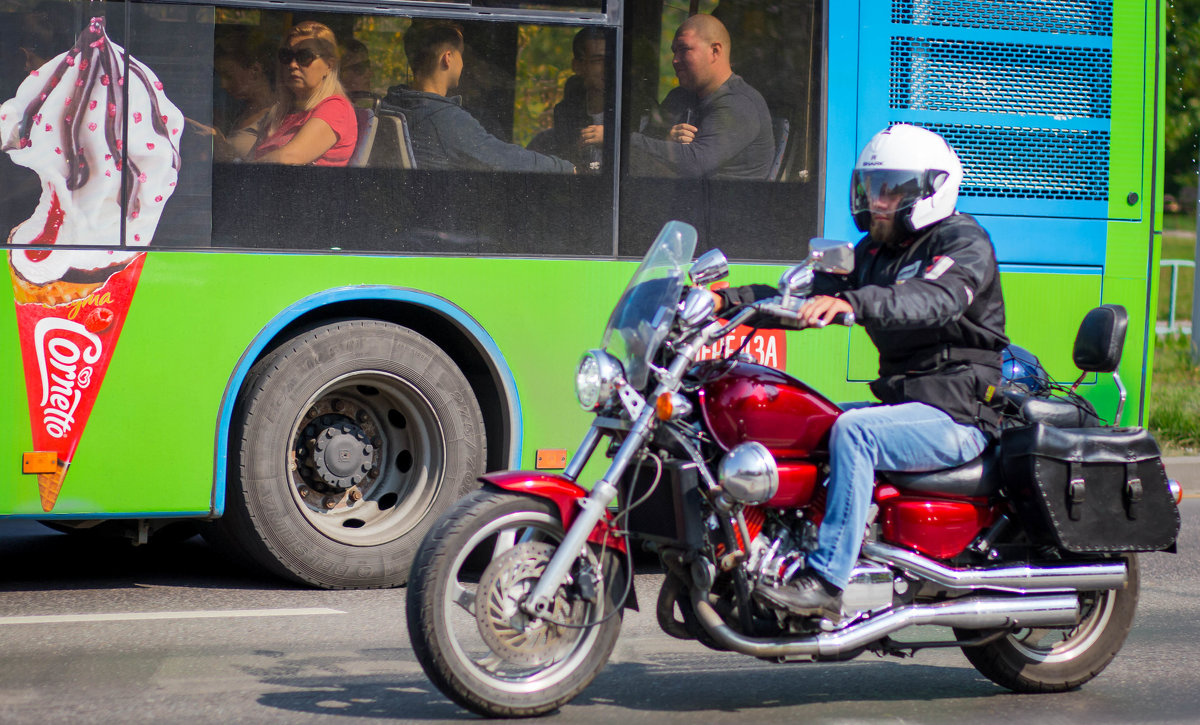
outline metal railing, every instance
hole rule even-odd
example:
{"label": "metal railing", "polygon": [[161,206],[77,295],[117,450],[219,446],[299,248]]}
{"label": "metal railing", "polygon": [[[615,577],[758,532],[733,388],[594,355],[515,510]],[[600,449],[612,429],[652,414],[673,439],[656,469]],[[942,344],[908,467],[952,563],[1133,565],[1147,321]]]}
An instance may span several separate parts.
{"label": "metal railing", "polygon": [[1182,267],[1195,269],[1195,264],[1194,260],[1174,259],[1161,259],[1159,268],[1170,267],[1170,293],[1168,317],[1165,328],[1159,323],[1157,333],[1162,334],[1170,334],[1178,332],[1190,334],[1192,327],[1191,321],[1185,326],[1178,324],[1176,319],[1177,307],[1178,285],[1179,269]]}

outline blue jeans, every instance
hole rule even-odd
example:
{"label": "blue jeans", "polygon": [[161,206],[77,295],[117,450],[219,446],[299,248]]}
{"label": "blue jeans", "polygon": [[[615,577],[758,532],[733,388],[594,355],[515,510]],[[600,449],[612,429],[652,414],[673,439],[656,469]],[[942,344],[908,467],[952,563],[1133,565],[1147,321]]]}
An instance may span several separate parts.
{"label": "blue jeans", "polygon": [[809,567],[835,586],[845,588],[858,557],[867,517],[872,502],[876,470],[917,472],[938,470],[958,466],[979,456],[987,444],[987,436],[975,427],[961,425],[937,408],[916,402],[893,405],[850,404],[846,406],[832,428],[830,444],[831,459],[824,519],[819,530],[818,546],[808,559]]}

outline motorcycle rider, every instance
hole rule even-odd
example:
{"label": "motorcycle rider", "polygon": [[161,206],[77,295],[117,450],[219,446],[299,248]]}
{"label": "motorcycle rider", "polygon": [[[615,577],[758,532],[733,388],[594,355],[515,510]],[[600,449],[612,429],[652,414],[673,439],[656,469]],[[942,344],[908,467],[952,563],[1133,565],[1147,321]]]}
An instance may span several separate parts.
{"label": "motorcycle rider", "polygon": [[[973,218],[954,209],[964,170],[957,155],[939,134],[899,123],[875,135],[860,154],[852,174],[851,209],[857,228],[868,233],[855,247],[855,271],[846,277],[817,273],[812,296],[800,309],[800,327],[824,327],[842,313],[854,313],[880,352],[879,378],[870,385],[881,404],[851,404],[838,418],[831,432],[826,507],[816,549],[808,558],[806,570],[784,586],[756,590],[756,596],[799,615],[821,614],[836,620],[840,616],[841,596],[856,562],[872,499],[876,471],[931,471],[958,466],[978,456],[998,430],[999,416],[991,401],[1000,378],[1001,351],[1008,342],[998,268],[990,238]],[[718,309],[779,294],[769,285],[753,285],[716,292]]]}

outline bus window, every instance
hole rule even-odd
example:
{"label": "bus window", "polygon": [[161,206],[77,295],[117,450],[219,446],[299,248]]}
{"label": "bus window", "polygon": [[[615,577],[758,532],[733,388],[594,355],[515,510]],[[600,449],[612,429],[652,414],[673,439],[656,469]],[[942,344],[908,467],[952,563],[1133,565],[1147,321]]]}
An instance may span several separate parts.
{"label": "bus window", "polygon": [[[211,122],[210,68],[193,60],[211,55],[211,9],[104,2],[81,3],[62,0],[9,3],[0,24],[0,91],[3,95],[0,128],[6,152],[0,156],[0,223],[10,244],[67,247],[130,247],[128,252],[59,249],[10,255],[23,279],[60,279],[90,284],[123,267],[145,246],[207,246],[209,238],[211,190],[204,142],[185,131],[185,117]],[[182,174],[184,155],[189,158],[188,175]]]}
{"label": "bus window", "polygon": [[602,12],[605,4],[602,0],[543,0],[539,2],[522,2],[518,0],[474,0],[472,4],[479,7],[491,7],[521,9],[570,10]]}
{"label": "bus window", "polygon": [[[165,100],[177,108],[185,120],[182,129],[171,125],[163,130],[172,143],[172,151],[178,154],[176,176],[163,203],[164,208],[152,241],[155,247],[210,247],[212,223],[212,137],[207,130],[215,125],[213,100],[214,72],[207,59],[213,57],[214,9],[209,6],[132,3],[130,7],[130,54],[155,72]],[[151,113],[138,111],[131,100],[129,129],[140,129]],[[154,177],[147,168],[149,186],[153,187]],[[150,199],[151,204],[160,194],[156,192]],[[127,233],[127,243],[135,242]],[[143,150],[131,148],[129,154]],[[158,121],[166,114],[158,113]],[[159,149],[161,144],[151,140]]]}
{"label": "bus window", "polygon": [[[761,1],[735,2],[698,2],[701,13],[690,19],[688,11],[671,3],[645,3],[627,8],[628,61],[632,81],[626,92],[621,203],[621,255],[640,255],[639,244],[667,219],[682,219],[699,227],[702,245],[718,246],[733,258],[790,261],[805,251],[796,241],[815,235],[819,220],[818,199],[821,97],[820,86],[823,30],[820,3],[813,0],[786,4]],[[744,235],[746,228],[763,230],[752,239]]]}
{"label": "bus window", "polygon": [[[248,151],[238,159],[218,156],[213,179],[214,243],[220,246],[314,250],[396,251],[429,254],[612,255],[612,143],[593,129],[589,144],[580,139],[584,126],[602,126],[613,109],[611,31],[589,30],[582,46],[575,42],[581,28],[508,22],[300,12],[240,11],[236,17],[217,11],[215,68],[222,78],[213,103],[221,123],[230,130],[254,124]],[[283,46],[304,49],[287,38],[290,27],[311,20],[329,28],[342,52],[339,74],[342,90],[354,106],[356,143],[335,159],[317,158],[313,165],[288,166],[274,150],[281,121],[268,110],[256,121],[252,89],[236,83],[238,71],[249,79],[246,63],[267,55],[273,58],[274,104],[287,99],[278,50]],[[266,43],[267,50],[241,51],[255,43]],[[249,61],[230,62],[234,50]],[[299,76],[298,59],[287,70]],[[324,67],[315,59],[305,72]],[[587,63],[575,56],[590,49]],[[245,97],[230,99],[232,88]]]}

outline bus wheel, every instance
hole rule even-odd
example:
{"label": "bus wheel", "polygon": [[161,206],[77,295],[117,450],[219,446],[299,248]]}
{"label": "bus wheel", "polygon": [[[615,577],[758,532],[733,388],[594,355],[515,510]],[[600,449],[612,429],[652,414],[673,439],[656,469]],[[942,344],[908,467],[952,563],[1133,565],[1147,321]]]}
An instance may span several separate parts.
{"label": "bus wheel", "polygon": [[314,328],[276,348],[253,366],[236,407],[230,454],[230,478],[225,513],[215,526],[221,537],[273,573],[307,584],[328,588],[396,587],[406,582],[413,555],[432,523],[457,500],[475,487],[486,461],[486,440],[481,410],[468,383],[452,359],[430,340],[408,329],[380,321],[349,319]]}

